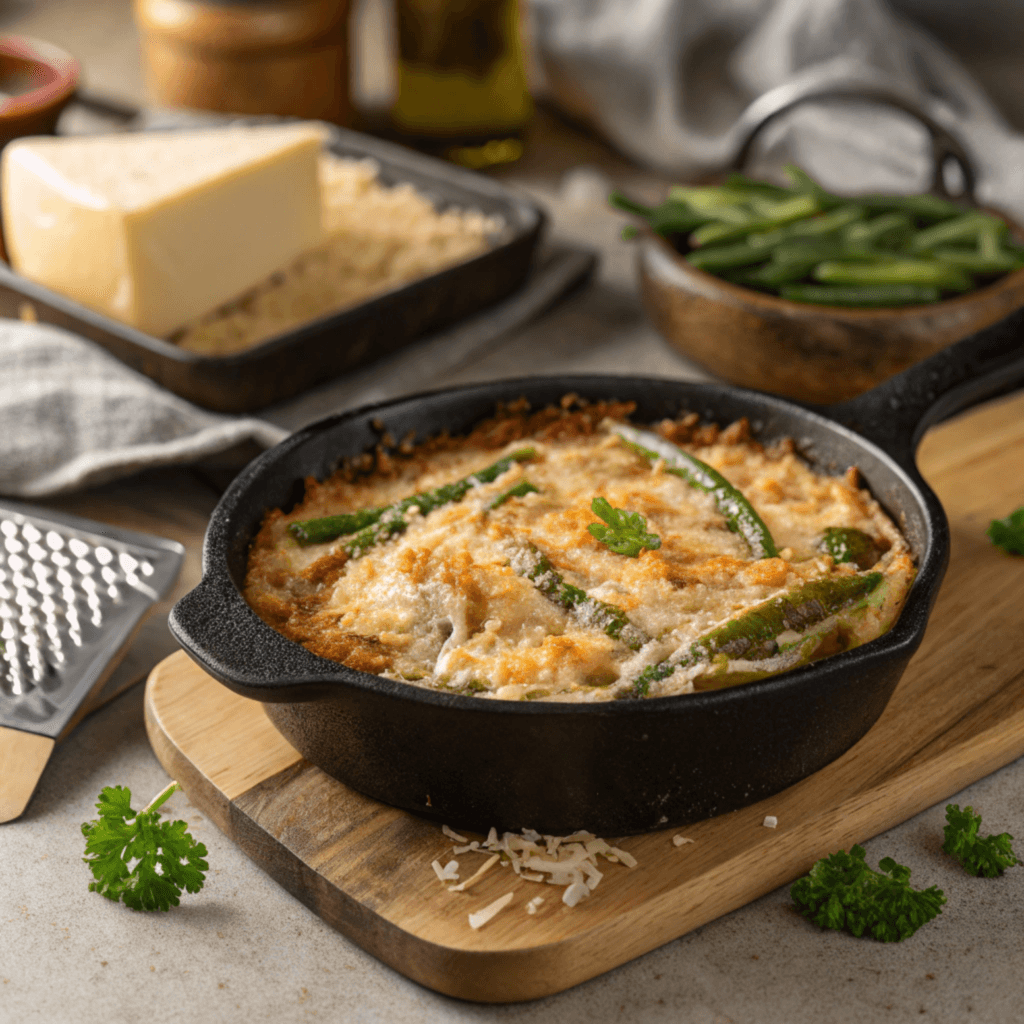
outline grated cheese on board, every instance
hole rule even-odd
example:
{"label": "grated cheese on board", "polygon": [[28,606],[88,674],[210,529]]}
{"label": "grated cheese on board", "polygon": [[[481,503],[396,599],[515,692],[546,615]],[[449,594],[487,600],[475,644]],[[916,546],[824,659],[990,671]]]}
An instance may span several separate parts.
{"label": "grated cheese on board", "polygon": [[493,902],[479,912],[469,914],[468,919],[470,927],[477,930],[487,923],[511,902],[514,894],[509,892]]}
{"label": "grated cheese on board", "polygon": [[[579,831],[569,836],[543,835],[531,829],[524,829],[520,834],[506,832],[499,836],[493,827],[485,840],[454,849],[461,852],[491,854],[473,875],[460,884],[447,887],[451,892],[464,892],[497,864],[512,868],[514,873],[525,881],[557,885],[563,887],[562,902],[573,908],[595,889],[604,876],[597,863],[598,857],[633,868],[638,863],[628,852],[611,846],[604,840],[587,831]],[[543,897],[535,897],[526,911],[532,915],[543,901]],[[451,839],[451,830],[443,826],[443,832]],[[439,861],[434,861],[435,873],[440,869]]]}

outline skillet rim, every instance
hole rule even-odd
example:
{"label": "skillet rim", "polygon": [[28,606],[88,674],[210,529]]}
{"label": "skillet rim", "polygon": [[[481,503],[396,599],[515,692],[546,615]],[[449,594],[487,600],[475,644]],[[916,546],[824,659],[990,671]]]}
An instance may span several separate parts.
{"label": "skillet rim", "polygon": [[[644,375],[602,374],[551,375],[547,374],[469,383],[392,398],[331,415],[305,426],[255,458],[233,480],[212,512],[204,538],[201,581],[175,604],[168,619],[171,632],[194,661],[234,692],[265,703],[311,703],[345,687],[393,700],[476,713],[535,715],[623,715],[685,713],[685,708],[707,710],[763,695],[800,688],[813,678],[821,679],[850,670],[872,671],[875,664],[898,658],[907,661],[919,647],[949,560],[948,524],[940,502],[919,472],[911,454],[908,462],[829,415],[831,409],[737,386]],[[888,632],[860,646],[767,678],[718,689],[658,697],[580,703],[516,701],[446,693],[354,669],[314,654],[270,627],[248,605],[230,573],[228,528],[252,490],[258,490],[271,468],[340,423],[362,420],[367,423],[380,412],[438,397],[454,398],[463,392],[510,391],[547,386],[572,391],[584,390],[589,383],[591,392],[613,393],[616,383],[636,390],[648,385],[677,385],[707,401],[709,397],[740,403],[748,399],[788,415],[803,417],[865,450],[894,474],[916,503],[923,521],[923,553],[917,556],[918,571],[896,623]],[[194,603],[215,603],[220,596],[263,638],[309,664],[311,670],[271,682],[210,659],[193,637],[180,617]],[[886,511],[903,533],[906,529],[904,510]],[[491,394],[491,402],[507,399],[505,394]]]}

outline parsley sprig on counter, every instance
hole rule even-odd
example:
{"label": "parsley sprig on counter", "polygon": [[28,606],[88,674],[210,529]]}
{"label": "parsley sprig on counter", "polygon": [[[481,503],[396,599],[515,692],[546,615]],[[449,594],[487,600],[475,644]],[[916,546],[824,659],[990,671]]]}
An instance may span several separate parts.
{"label": "parsley sprig on counter", "polygon": [[993,544],[1013,555],[1024,556],[1024,507],[1021,507],[1002,519],[992,521],[986,532]]}
{"label": "parsley sprig on counter", "polygon": [[144,809],[137,812],[130,807],[131,793],[127,787],[104,787],[96,805],[100,817],[81,826],[87,841],[84,860],[89,866],[96,880],[89,885],[89,889],[138,911],[166,910],[179,904],[182,890],[196,894],[203,886],[208,865],[206,848],[189,834],[185,821],[159,822],[159,807],[180,787],[173,781]]}
{"label": "parsley sprig on counter", "polygon": [[842,850],[817,862],[808,875],[798,880],[791,888],[791,896],[800,911],[821,928],[846,930],[857,937],[867,935],[881,942],[902,941],[940,913],[947,898],[935,885],[923,890],[914,890],[909,883],[911,871],[888,857],[881,860],[877,872],[866,865],[864,849],[856,844],[848,854]]}
{"label": "parsley sprig on counter", "polygon": [[1012,836],[1007,833],[980,838],[978,834],[982,816],[973,813],[973,807],[969,806],[962,810],[959,805],[951,804],[946,807],[947,824],[944,828],[943,851],[953,857],[970,875],[991,878],[1002,874],[1005,869],[1021,863],[1011,848]]}
{"label": "parsley sprig on counter", "polygon": [[662,545],[659,535],[647,532],[647,522],[645,517],[638,513],[632,513],[613,507],[605,498],[597,497],[591,502],[591,511],[605,522],[588,524],[588,532],[612,552],[630,557],[638,557],[643,549],[658,549]]}

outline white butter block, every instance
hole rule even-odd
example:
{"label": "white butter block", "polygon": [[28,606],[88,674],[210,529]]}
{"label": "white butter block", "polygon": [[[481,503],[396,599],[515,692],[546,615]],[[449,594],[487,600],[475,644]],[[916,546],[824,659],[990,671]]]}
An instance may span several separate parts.
{"label": "white butter block", "polygon": [[13,269],[25,277],[147,333],[162,337],[245,292],[323,240],[317,165],[323,131],[310,123],[173,132],[145,132],[93,137],[32,137],[6,146],[0,167],[4,236]]}

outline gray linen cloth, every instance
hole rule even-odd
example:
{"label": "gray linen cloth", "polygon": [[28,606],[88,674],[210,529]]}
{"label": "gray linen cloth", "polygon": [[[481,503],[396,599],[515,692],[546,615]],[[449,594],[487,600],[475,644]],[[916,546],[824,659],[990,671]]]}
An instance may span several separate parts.
{"label": "gray linen cloth", "polygon": [[148,467],[191,461],[249,440],[269,447],[287,435],[284,429],[258,419],[226,417],[201,410],[151,382],[93,344],[56,327],[0,319],[0,493],[21,497],[37,497],[98,483]]}
{"label": "gray linen cloth", "polygon": [[505,334],[528,323],[592,273],[597,259],[591,251],[564,246],[543,250],[525,286],[510,297],[455,326],[423,339],[394,355],[252,417],[237,418],[208,412],[178,397],[129,368],[97,346],[66,331],[48,325],[0,319],[0,494],[25,498],[41,497],[98,484],[150,467],[190,463],[249,441],[269,447],[303,424],[344,409],[444,385],[447,376],[493,346]]}
{"label": "gray linen cloth", "polygon": [[[728,167],[742,144],[739,116],[749,102],[776,86],[801,81],[870,84],[909,98],[965,145],[978,171],[978,199],[1024,219],[1024,137],[1013,131],[959,60],[929,35],[883,0],[531,0],[533,38],[549,98],[575,116],[588,121],[635,161],[684,179]],[[788,159],[798,163],[833,189],[853,191],[919,191],[931,182],[926,134],[904,115],[874,105],[818,101],[796,110],[765,131],[764,159],[751,169],[762,174]],[[956,5],[965,23],[976,16],[975,4]],[[1020,6],[1006,6],[1020,18]]]}

